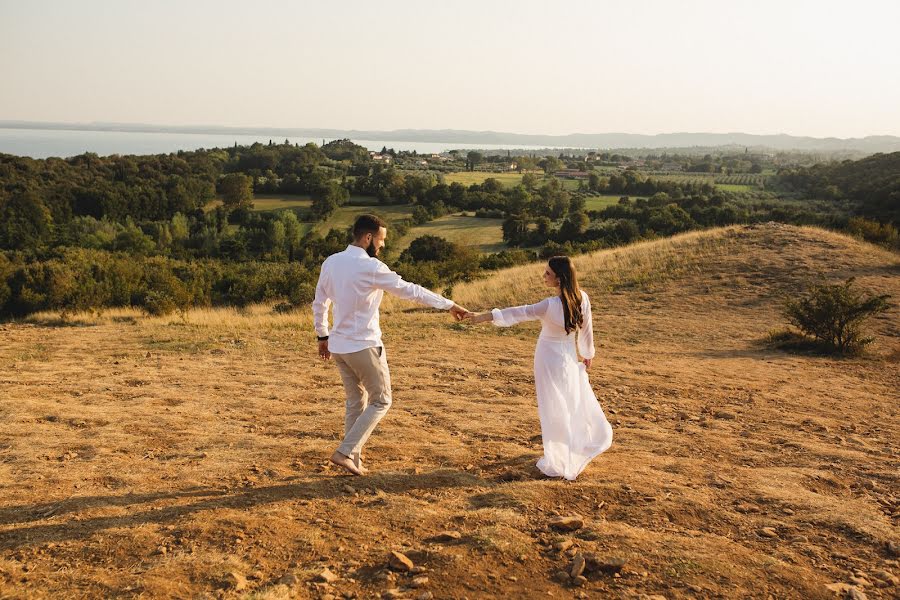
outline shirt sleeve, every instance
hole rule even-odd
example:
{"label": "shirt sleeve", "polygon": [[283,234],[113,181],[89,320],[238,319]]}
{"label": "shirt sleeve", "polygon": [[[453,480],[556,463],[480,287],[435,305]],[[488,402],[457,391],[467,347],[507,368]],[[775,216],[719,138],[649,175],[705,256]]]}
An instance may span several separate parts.
{"label": "shirt sleeve", "polygon": [[403,280],[401,276],[387,267],[383,262],[375,260],[376,266],[372,275],[373,281],[373,287],[383,290],[402,299],[410,300],[438,309],[448,310],[453,306],[454,302],[434,292],[416,284]]}
{"label": "shirt sleeve", "polygon": [[588,295],[582,291],[582,306],[583,324],[579,329],[577,341],[578,349],[581,356],[585,359],[593,359],[595,355],[595,350],[593,338],[592,318],[590,301]]}
{"label": "shirt sleeve", "polygon": [[328,275],[328,271],[327,264],[323,264],[318,281],[314,300],[312,305],[314,325],[318,337],[324,337],[329,335],[328,316],[328,311],[332,301],[328,296],[326,290]]}
{"label": "shirt sleeve", "polygon": [[536,304],[499,309],[495,308],[491,311],[494,325],[501,327],[508,327],[523,322],[541,319],[546,313],[550,304],[551,298],[547,298]]}

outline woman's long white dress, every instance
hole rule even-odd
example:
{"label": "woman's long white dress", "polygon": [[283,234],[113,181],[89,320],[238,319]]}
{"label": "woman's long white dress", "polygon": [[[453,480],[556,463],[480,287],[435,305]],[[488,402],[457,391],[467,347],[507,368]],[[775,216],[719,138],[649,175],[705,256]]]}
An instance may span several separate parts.
{"label": "woman's long white dress", "polygon": [[612,442],[612,430],[590,385],[585,367],[578,359],[576,346],[582,357],[592,359],[595,354],[593,339],[590,301],[586,293],[582,291],[583,326],[578,331],[567,334],[565,330],[562,301],[558,296],[547,298],[536,304],[492,310],[494,325],[506,327],[529,320],[541,320],[542,328],[536,347],[534,362],[535,382],[543,443],[544,455],[537,463],[538,469],[546,475],[574,480],[594,457],[608,449]]}

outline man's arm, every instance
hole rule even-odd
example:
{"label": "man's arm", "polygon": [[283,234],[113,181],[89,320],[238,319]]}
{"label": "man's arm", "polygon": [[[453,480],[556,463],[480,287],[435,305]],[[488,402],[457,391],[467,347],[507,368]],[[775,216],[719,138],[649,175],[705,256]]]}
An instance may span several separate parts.
{"label": "man's arm", "polygon": [[399,274],[390,270],[383,262],[375,260],[376,266],[372,275],[374,287],[388,292],[400,298],[414,301],[435,308],[450,311],[457,320],[461,320],[468,313],[466,309],[456,304],[451,300],[421,286],[404,280]]}
{"label": "man's arm", "polygon": [[327,271],[325,265],[323,264],[316,288],[316,292],[312,307],[313,311],[314,325],[318,340],[318,352],[321,357],[326,360],[331,357],[328,348],[328,338],[329,334],[328,319],[328,310],[332,302],[328,296],[326,290]]}

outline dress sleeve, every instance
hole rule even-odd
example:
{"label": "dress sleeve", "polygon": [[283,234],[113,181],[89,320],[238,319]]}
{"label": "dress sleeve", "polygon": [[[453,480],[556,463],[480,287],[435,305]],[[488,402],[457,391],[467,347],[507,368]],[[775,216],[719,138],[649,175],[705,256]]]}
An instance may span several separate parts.
{"label": "dress sleeve", "polygon": [[502,309],[493,309],[491,312],[494,325],[501,327],[508,327],[522,322],[541,319],[546,314],[552,298],[547,298],[538,303]]}
{"label": "dress sleeve", "polygon": [[447,310],[453,306],[454,302],[434,292],[416,284],[403,280],[401,276],[388,268],[385,264],[380,261],[376,260],[376,265],[372,275],[373,281],[373,287],[386,291],[400,298],[414,301],[434,308]]}
{"label": "dress sleeve", "polygon": [[582,326],[579,330],[577,341],[579,353],[584,359],[593,359],[595,355],[595,350],[593,338],[591,307],[590,301],[588,295],[582,291],[582,308],[583,322]]}

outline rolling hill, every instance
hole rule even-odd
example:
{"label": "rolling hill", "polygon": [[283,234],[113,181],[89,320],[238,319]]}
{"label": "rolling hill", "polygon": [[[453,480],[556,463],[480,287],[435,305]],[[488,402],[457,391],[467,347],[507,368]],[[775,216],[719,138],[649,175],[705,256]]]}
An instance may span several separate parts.
{"label": "rolling hill", "polygon": [[[615,431],[614,444],[573,483],[541,479],[533,466],[541,451],[531,360],[538,328],[532,323],[509,329],[453,323],[448,315],[387,301],[381,319],[394,387],[394,405],[369,442],[365,461],[373,473],[363,478],[342,477],[325,462],[342,434],[343,394],[335,365],[316,360],[310,314],[273,314],[270,307],[189,312],[182,317],[150,318],[124,309],[62,322],[53,314],[0,325],[0,509],[0,589],[14,597],[88,596],[309,598],[596,598],[831,598],[851,585],[871,598],[896,597],[898,568],[898,482],[900,324],[896,308],[871,324],[877,341],[864,357],[845,359],[787,354],[766,349],[761,340],[781,323],[779,299],[822,277],[835,281],[854,276],[862,287],[900,299],[899,255],[827,231],[772,224],[698,232],[579,257],[576,263],[593,304],[598,353],[590,378]],[[539,300],[541,265],[527,265],[455,288],[455,299],[473,309]],[[565,574],[578,554],[586,559],[585,584],[577,588]],[[412,572],[388,568],[391,551],[401,552],[415,564]],[[577,515],[583,526],[568,532],[553,528],[554,518]]]}

